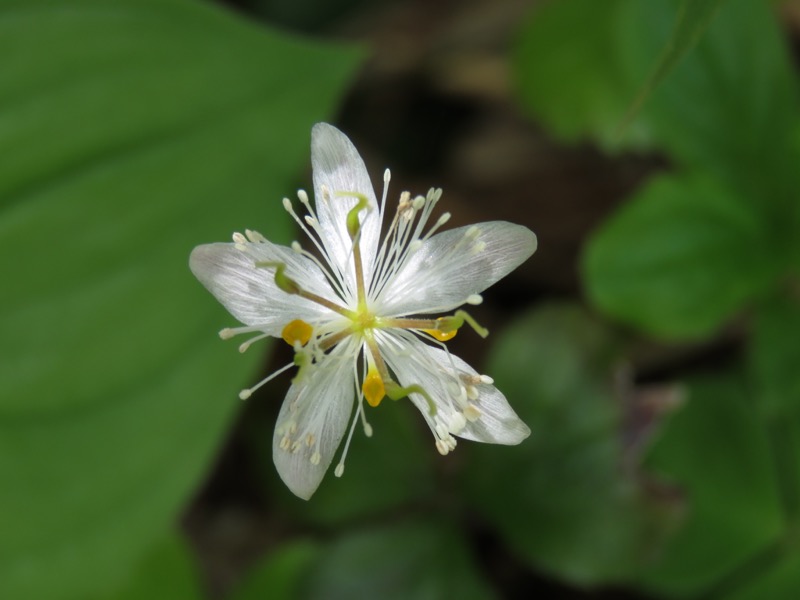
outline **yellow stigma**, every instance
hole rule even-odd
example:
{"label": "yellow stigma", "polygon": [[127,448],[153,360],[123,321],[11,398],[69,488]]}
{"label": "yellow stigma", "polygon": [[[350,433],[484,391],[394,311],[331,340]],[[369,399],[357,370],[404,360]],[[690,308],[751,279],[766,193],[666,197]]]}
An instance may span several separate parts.
{"label": "yellow stigma", "polygon": [[300,344],[304,346],[310,339],[312,335],[313,329],[311,325],[302,320],[297,319],[288,323],[282,330],[282,339],[291,346],[295,346],[295,342],[300,342]]}
{"label": "yellow stigma", "polygon": [[366,376],[362,385],[363,394],[370,406],[377,407],[386,394],[384,384],[382,379],[376,370],[371,368]]}

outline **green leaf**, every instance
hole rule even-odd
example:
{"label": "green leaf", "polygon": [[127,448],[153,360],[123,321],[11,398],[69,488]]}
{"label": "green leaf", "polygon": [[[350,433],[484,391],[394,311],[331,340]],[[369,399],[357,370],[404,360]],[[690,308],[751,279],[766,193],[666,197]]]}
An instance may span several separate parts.
{"label": "green leaf", "polygon": [[783,417],[800,416],[800,346],[800,300],[786,295],[764,303],[759,308],[755,322],[753,341],[750,348],[752,369],[758,388],[760,406],[766,414],[772,417]]}
{"label": "green leaf", "polygon": [[147,598],[168,598],[172,600],[199,600],[204,597],[201,589],[197,571],[185,542],[173,533],[157,541],[144,556],[131,575],[123,583],[118,591],[102,595],[103,600],[139,600]]}
{"label": "green leaf", "polygon": [[640,111],[642,106],[655,89],[659,85],[678,63],[697,43],[719,8],[723,0],[682,0],[672,32],[663,49],[661,54],[650,75],[642,86],[626,116],[623,125],[628,125]]}
{"label": "green leaf", "polygon": [[684,488],[689,505],[684,526],[653,567],[642,576],[642,582],[648,590],[668,595],[697,597],[732,575],[734,571],[775,542],[782,535],[783,521],[768,437],[742,382],[734,378],[701,380],[691,384],[687,404],[664,428],[660,440],[653,448],[648,464],[650,470],[666,476]]}
{"label": "green leaf", "polygon": [[271,600],[296,600],[304,580],[307,576],[313,564],[319,557],[322,552],[320,545],[308,540],[292,541],[269,554],[246,578],[243,583],[227,600],[263,600],[267,597]]}
{"label": "green leaf", "polygon": [[0,291],[0,338],[5,346],[0,369],[3,391],[0,401],[0,598],[87,598],[120,582],[145,550],[172,521],[202,475],[240,403],[235,392],[253,373],[259,355],[241,357],[233,345],[220,342],[215,332],[233,321],[191,276],[186,261],[193,245],[228,238],[232,231],[267,224],[265,234],[287,238],[289,229],[279,201],[307,156],[311,123],[326,115],[356,62],[355,53],[267,32],[208,4],[185,0],[70,1],[5,1],[0,8],[0,38],[4,57],[0,93],[0,269],[7,277]]}
{"label": "green leaf", "polygon": [[[797,86],[788,52],[768,2],[748,0],[726,0],[694,50],[672,70],[652,96],[644,113],[654,129],[657,138],[675,159],[688,166],[699,167],[716,175],[764,212],[774,205],[782,207],[796,199],[796,162],[790,152],[792,124],[797,118]],[[654,0],[646,2],[630,2],[625,29],[633,34],[622,39],[628,46],[622,55],[628,60],[630,72],[643,81],[670,34],[679,0]]]}
{"label": "green leaf", "polygon": [[[795,547],[788,554],[773,561],[761,572],[755,577],[748,581],[744,582],[735,589],[725,595],[726,600],[759,600],[770,599],[780,600],[784,599],[790,600],[795,597],[800,586],[800,551]],[[772,555],[768,558],[774,558],[779,555]]]}
{"label": "green leaf", "polygon": [[567,142],[576,142],[588,136],[608,150],[647,147],[651,142],[649,127],[641,118],[620,136],[619,126],[636,90],[636,81],[629,77],[621,53],[622,49],[621,38],[630,34],[621,28],[621,13],[629,0],[561,0],[547,3],[537,8],[522,27],[514,52],[514,75],[521,103],[538,118],[542,119],[556,136]]}
{"label": "green leaf", "polygon": [[[287,490],[275,471],[272,459],[272,433],[275,423],[274,413],[251,421],[247,431],[256,455],[262,461],[262,469],[271,493],[287,512],[308,523],[331,525],[369,518],[431,496],[435,492],[433,465],[434,457],[440,457],[433,445],[433,440],[422,432],[422,417],[414,406],[408,401],[386,401],[375,409],[367,407],[366,417],[373,430],[373,437],[366,437],[360,424],[356,426],[347,455],[345,473],[338,479],[333,472],[337,458],[310,502],[298,502],[296,497]],[[275,390],[274,403],[281,403],[280,394],[286,390]],[[339,449],[339,453],[343,452],[344,444]]]}
{"label": "green leaf", "polygon": [[653,334],[669,338],[698,337],[710,334],[749,300],[770,285],[780,266],[771,253],[769,236],[759,216],[735,195],[709,180],[698,178],[661,177],[651,182],[607,221],[589,242],[584,255],[584,275],[589,296],[595,304],[615,317],[637,326]]}
{"label": "green leaf", "polygon": [[569,306],[550,306],[534,312],[510,326],[495,342],[487,371],[532,431],[530,438],[517,447],[470,445],[465,481],[469,498],[516,552],[537,569],[580,586],[622,581],[628,576],[650,541],[645,534],[646,519],[641,495],[633,479],[622,472],[621,403],[613,395],[611,366],[616,356],[615,344],[609,332],[579,309]]}
{"label": "green leaf", "polygon": [[457,598],[467,600],[480,600],[494,597],[493,592],[481,578],[461,535],[442,518],[434,520],[398,522],[389,526],[348,534],[331,543],[310,573],[303,598],[326,600],[349,600],[355,598],[380,598],[384,600],[439,600],[443,598]]}

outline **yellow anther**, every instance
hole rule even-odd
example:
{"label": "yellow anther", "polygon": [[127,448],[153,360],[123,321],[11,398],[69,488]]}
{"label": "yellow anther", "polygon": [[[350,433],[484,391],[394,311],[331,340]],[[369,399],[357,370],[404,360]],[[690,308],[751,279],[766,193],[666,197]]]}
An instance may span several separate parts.
{"label": "yellow anther", "polygon": [[291,346],[294,346],[297,341],[303,346],[308,343],[312,335],[313,329],[311,325],[302,320],[297,319],[288,323],[282,330],[282,339]]}
{"label": "yellow anther", "polygon": [[443,342],[447,341],[451,339],[456,335],[458,330],[454,329],[450,331],[445,332],[437,329],[425,329],[424,332],[430,335],[439,341]]}
{"label": "yellow anther", "polygon": [[377,407],[386,394],[385,387],[382,379],[376,370],[370,369],[362,385],[363,394],[370,406]]}

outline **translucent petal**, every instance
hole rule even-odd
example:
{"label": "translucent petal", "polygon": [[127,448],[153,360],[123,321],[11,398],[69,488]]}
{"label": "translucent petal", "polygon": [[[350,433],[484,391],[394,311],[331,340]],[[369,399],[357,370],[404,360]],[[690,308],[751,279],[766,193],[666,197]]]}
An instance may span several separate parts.
{"label": "translucent petal", "polygon": [[198,246],[192,252],[190,258],[190,268],[198,279],[225,307],[240,322],[250,326],[257,326],[266,333],[277,336],[289,321],[299,319],[311,322],[332,314],[330,310],[310,301],[279,289],[275,283],[273,270],[255,267],[256,261],[275,261],[287,264],[286,274],[306,290],[333,301],[340,303],[320,269],[311,261],[288,248],[267,242],[246,244],[247,251],[238,250],[233,243],[217,243]]}
{"label": "translucent petal", "polygon": [[351,339],[338,345],[319,363],[292,385],[284,401],[277,420],[273,441],[273,460],[280,477],[291,491],[299,497],[308,500],[315,492],[330,464],[346,430],[353,407],[355,395],[355,385],[353,377],[353,360],[359,346]]}
{"label": "translucent petal", "polygon": [[[352,243],[347,230],[346,223],[348,213],[359,201],[351,196],[337,197],[336,193],[356,192],[365,196],[369,204],[369,210],[361,212],[361,245],[365,276],[370,279],[380,236],[381,218],[373,187],[364,163],[351,141],[338,129],[326,123],[319,123],[313,126],[311,149],[316,212],[325,235],[323,242],[331,257],[352,280],[354,276],[351,249]],[[331,194],[327,201],[321,192],[324,185]]]}
{"label": "translucent petal", "polygon": [[[480,293],[513,270],[533,254],[537,246],[536,235],[524,226],[501,221],[492,221],[473,226],[457,228],[437,234],[424,242],[386,288],[379,301],[378,309],[381,314],[387,316],[396,316],[446,311],[464,304],[469,296]],[[481,251],[469,249],[475,247],[470,240],[483,247]],[[471,229],[476,233],[471,239],[467,234]]]}
{"label": "translucent petal", "polygon": [[[387,362],[402,386],[419,385],[430,395],[437,408],[436,416],[430,416],[427,400],[419,394],[410,394],[410,399],[422,413],[434,433],[438,422],[448,424],[452,422],[453,415],[462,408],[457,399],[457,387],[464,384],[463,376],[473,379],[478,376],[477,372],[459,357],[430,346],[407,332],[381,332],[380,340]],[[474,421],[467,421],[463,429],[451,432],[461,438],[482,442],[509,445],[518,444],[530,435],[530,428],[521,421],[504,396],[494,385],[487,383],[473,383],[478,397],[469,401],[477,410],[480,416]]]}

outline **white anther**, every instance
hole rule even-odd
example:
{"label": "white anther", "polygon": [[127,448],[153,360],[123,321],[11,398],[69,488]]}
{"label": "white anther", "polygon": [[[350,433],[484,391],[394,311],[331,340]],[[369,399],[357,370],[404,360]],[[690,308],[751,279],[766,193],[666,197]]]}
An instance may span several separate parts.
{"label": "white anther", "polygon": [[284,209],[288,212],[293,214],[293,207],[291,202],[289,198],[284,197],[282,201]]}
{"label": "white anther", "polygon": [[423,208],[425,204],[426,200],[425,198],[421,196],[417,196],[414,200],[412,204],[412,205],[415,210],[419,210]]}
{"label": "white anther", "polygon": [[450,450],[450,449],[447,443],[440,439],[436,439],[436,447],[440,454],[444,456],[447,455]]}
{"label": "white anther", "polygon": [[343,463],[339,463],[336,467],[334,471],[334,475],[338,478],[342,476],[344,471],[344,465]]}
{"label": "white anther", "polygon": [[451,216],[450,212],[445,212],[447,213],[442,214],[437,221],[436,226],[437,228],[444,225],[445,224],[450,220]]}
{"label": "white anther", "polygon": [[315,442],[315,437],[312,433],[308,433],[306,437],[306,444],[309,448],[313,446]]}
{"label": "white anther", "polygon": [[477,421],[480,418],[481,414],[480,410],[473,404],[469,404],[463,411],[464,415],[468,421],[473,422]]}
{"label": "white anther", "polygon": [[241,390],[239,394],[239,398],[242,400],[246,400],[251,397],[252,391],[249,389],[243,389],[245,390]]}
{"label": "white anther", "polygon": [[292,443],[291,447],[291,451],[294,455],[295,454],[300,450],[301,446],[301,445],[300,441],[296,441]]}
{"label": "white anther", "polygon": [[249,230],[245,230],[245,233],[248,239],[253,243],[262,243],[266,242],[266,238],[263,235],[256,231],[247,229]]}
{"label": "white anther", "polygon": [[307,224],[312,227],[316,227],[317,226],[317,222],[314,218],[309,215],[304,215],[304,219]]}
{"label": "white anther", "polygon": [[330,192],[327,186],[323,184],[321,187],[321,192],[323,200],[327,202],[330,201]]}
{"label": "white anther", "polygon": [[478,241],[472,246],[471,251],[472,254],[475,255],[479,253],[484,251],[486,248],[486,243],[483,241]]}
{"label": "white anther", "polygon": [[480,234],[480,230],[477,226],[473,225],[473,226],[469,227],[465,233],[465,237],[471,239],[475,239]]}
{"label": "white anther", "polygon": [[437,423],[435,427],[435,432],[439,438],[443,439],[444,438],[448,435],[448,431],[446,426],[441,422],[437,422]]}
{"label": "white anther", "polygon": [[412,241],[409,245],[409,251],[411,252],[415,252],[419,250],[419,249],[422,245],[422,241],[418,239]]}
{"label": "white anther", "polygon": [[481,383],[490,385],[494,384],[494,382],[493,378],[487,375],[480,375],[480,379]]}
{"label": "white anther", "polygon": [[300,201],[305,205],[309,205],[309,199],[308,195],[305,190],[301,189],[300,188],[297,192],[297,196]]}
{"label": "white anther", "polygon": [[363,425],[365,436],[368,437],[372,437],[373,433],[373,429],[371,425],[368,423],[364,423],[364,427]]}
{"label": "white anther", "polygon": [[233,242],[238,245],[243,245],[247,243],[247,240],[245,236],[239,232],[234,232],[232,236]]}
{"label": "white anther", "polygon": [[230,328],[224,328],[218,332],[220,333],[218,334],[221,339],[226,340],[231,338],[235,335],[234,331]]}
{"label": "white anther", "polygon": [[474,401],[478,399],[479,395],[479,393],[476,387],[472,385],[468,385],[466,389],[468,398]]}
{"label": "white anther", "polygon": [[449,420],[448,429],[451,434],[457,434],[462,431],[466,424],[466,420],[464,416],[461,412],[456,412],[452,414]]}
{"label": "white anther", "polygon": [[289,431],[291,434],[295,434],[297,430],[297,423],[293,421],[292,420],[289,424]]}
{"label": "white anther", "polygon": [[317,451],[318,452],[314,452],[310,458],[310,460],[311,464],[316,465],[320,464],[321,458],[321,454]]}
{"label": "white anther", "polygon": [[469,296],[468,296],[465,302],[471,305],[480,305],[483,301],[483,297],[479,294],[473,294]]}
{"label": "white anther", "polygon": [[390,169],[386,168],[383,175],[384,184],[388,184],[391,179],[391,174]]}
{"label": "white anther", "polygon": [[239,346],[238,350],[240,353],[244,353],[250,347],[251,343],[250,341],[246,341]]}
{"label": "white anther", "polygon": [[281,440],[279,446],[280,448],[287,451],[291,443],[291,441],[288,435],[284,435]]}
{"label": "white anther", "polygon": [[450,436],[444,441],[447,445],[449,450],[451,451],[455,449],[457,444],[457,440],[451,436]]}

